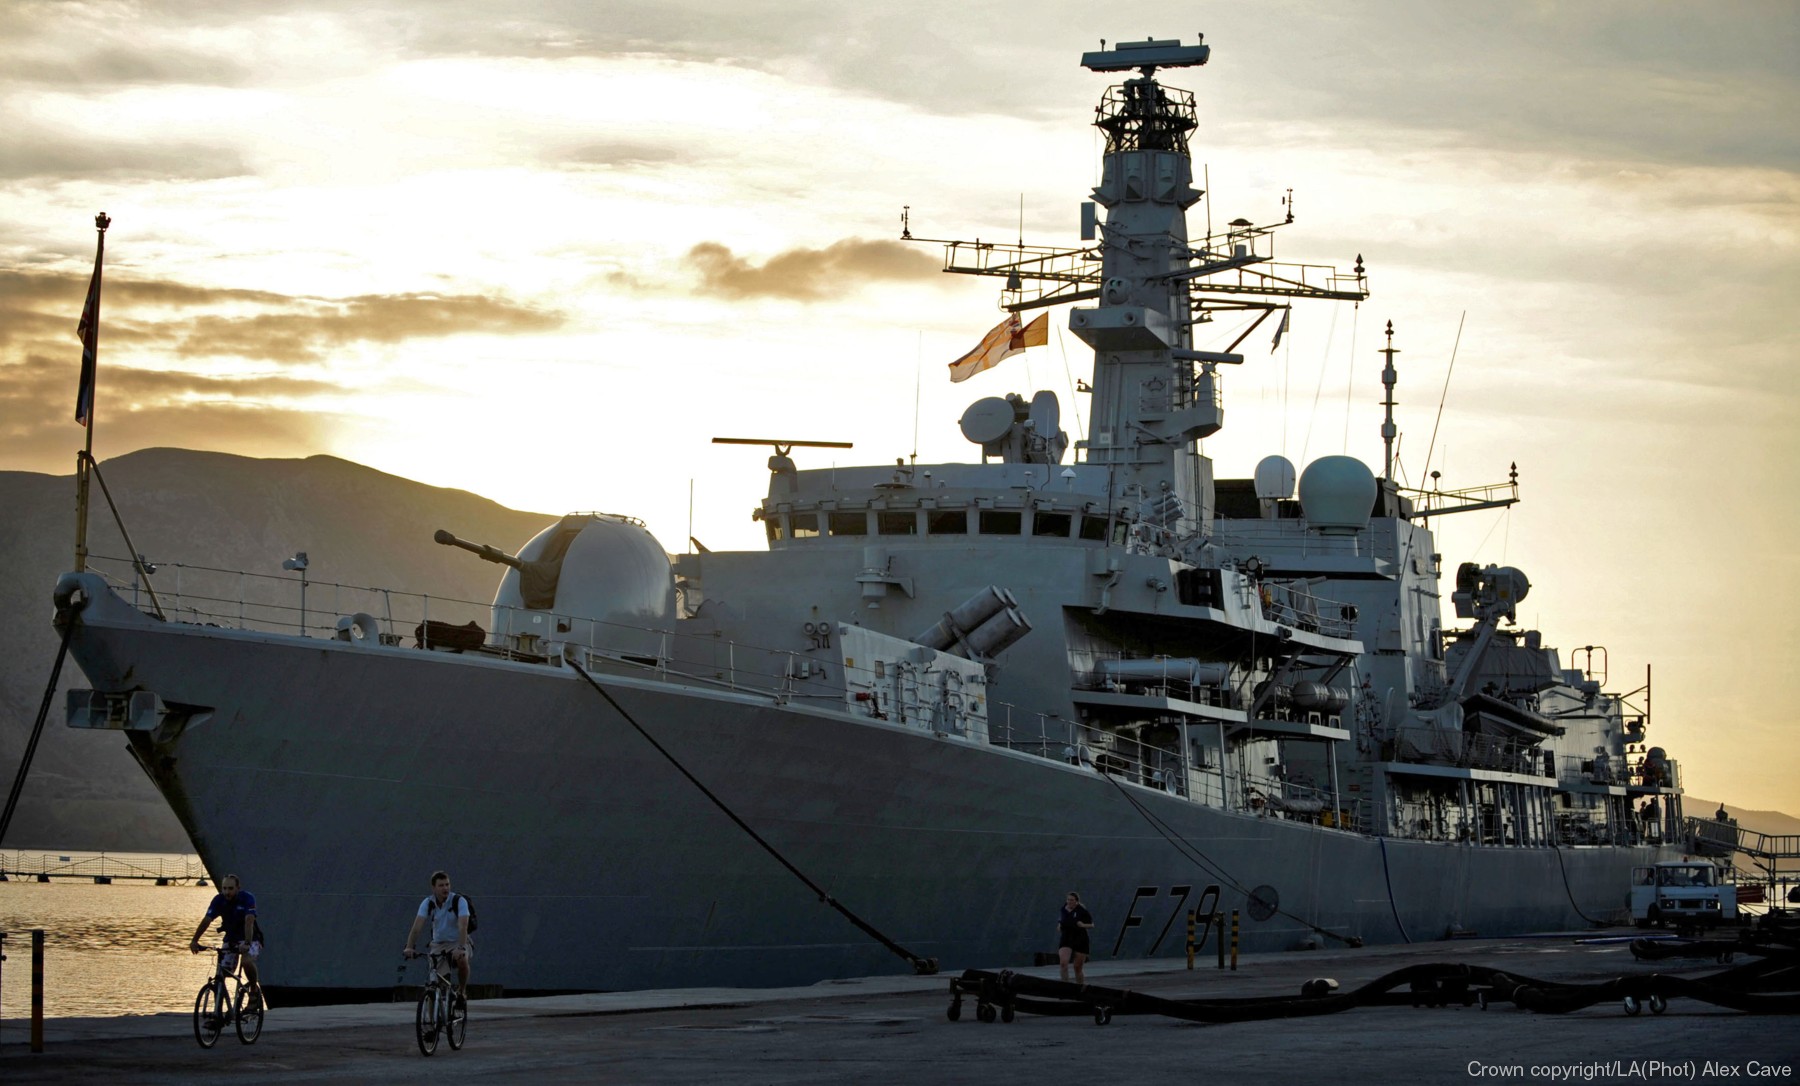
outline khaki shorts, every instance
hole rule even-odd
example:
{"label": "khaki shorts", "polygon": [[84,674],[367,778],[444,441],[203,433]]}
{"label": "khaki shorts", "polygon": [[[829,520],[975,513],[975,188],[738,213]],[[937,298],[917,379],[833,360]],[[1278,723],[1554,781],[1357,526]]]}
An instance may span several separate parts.
{"label": "khaki shorts", "polygon": [[[457,945],[455,941],[432,941],[428,947],[428,953],[436,953],[449,952],[451,961],[456,960],[455,949]],[[475,955],[474,945],[472,939],[467,943],[464,953],[465,960],[472,961]]]}

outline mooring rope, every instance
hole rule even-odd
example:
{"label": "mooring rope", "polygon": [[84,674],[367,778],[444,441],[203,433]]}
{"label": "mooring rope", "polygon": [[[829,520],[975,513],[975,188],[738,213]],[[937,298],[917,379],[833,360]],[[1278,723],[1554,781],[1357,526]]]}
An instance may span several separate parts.
{"label": "mooring rope", "polygon": [[51,706],[76,620],[74,615],[70,614],[64,628],[62,637],[36,721],[24,751],[19,768],[4,808],[0,813],[0,842],[4,842],[7,830],[13,817]]}
{"label": "mooring rope", "polygon": [[1572,893],[1562,855],[1562,848],[1558,845],[1551,845],[1556,855],[1566,894],[1577,915],[1586,922],[1596,927],[1606,927],[1605,922],[1589,917],[1581,908]]}
{"label": "mooring rope", "polygon": [[1349,991],[1334,992],[1328,983],[1309,981],[1299,995],[1174,999],[1092,984],[1083,986],[1004,971],[968,970],[952,981],[952,1021],[959,1017],[960,998],[971,994],[986,1005],[1001,1004],[1008,1019],[1013,1011],[1055,1016],[1093,1015],[1100,1024],[1117,1015],[1157,1014],[1187,1021],[1222,1024],[1324,1015],[1364,1007],[1397,1006],[1434,1007],[1509,1002],[1521,1010],[1562,1015],[1607,1001],[1622,1000],[1629,1015],[1649,1001],[1653,1013],[1662,1013],[1657,1002],[1678,996],[1755,1015],[1800,1015],[1800,994],[1793,993],[1790,981],[1781,981],[1782,992],[1757,991],[1766,981],[1741,967],[1697,979],[1663,974],[1619,977],[1591,983],[1546,981],[1479,965],[1459,963],[1422,963],[1395,970]]}
{"label": "mooring rope", "polygon": [[1398,913],[1396,900],[1393,892],[1388,857],[1385,845],[1386,837],[1378,837],[1383,864],[1384,880],[1387,889],[1390,906],[1396,925],[1405,942],[1410,944],[1412,941],[1405,929]]}
{"label": "mooring rope", "polygon": [[[1189,861],[1238,892],[1250,896],[1252,891],[1243,886],[1213,860],[1172,830],[1125,789],[1124,785],[1110,774],[1101,773],[1156,831]],[[1353,948],[1362,946],[1362,940],[1354,936],[1346,936],[1333,932],[1297,915],[1277,907],[1274,912],[1296,922],[1318,934],[1331,938]]]}
{"label": "mooring rope", "polygon": [[819,900],[841,914],[856,927],[893,953],[907,961],[919,975],[934,975],[937,971],[937,959],[915,955],[865,921],[833,897],[783,855],[705,785],[643,727],[615,698],[578,664],[571,659],[568,663],[626,722],[710,801],[771,856],[818,896]]}

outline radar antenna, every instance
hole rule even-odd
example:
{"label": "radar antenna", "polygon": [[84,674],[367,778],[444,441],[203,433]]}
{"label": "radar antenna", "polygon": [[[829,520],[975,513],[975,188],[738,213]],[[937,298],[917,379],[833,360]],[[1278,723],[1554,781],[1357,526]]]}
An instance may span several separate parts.
{"label": "radar antenna", "polygon": [[751,438],[714,437],[711,443],[718,444],[762,445],[773,446],[778,455],[786,456],[793,447],[841,448],[847,449],[854,447],[852,442],[816,441],[808,440]]}

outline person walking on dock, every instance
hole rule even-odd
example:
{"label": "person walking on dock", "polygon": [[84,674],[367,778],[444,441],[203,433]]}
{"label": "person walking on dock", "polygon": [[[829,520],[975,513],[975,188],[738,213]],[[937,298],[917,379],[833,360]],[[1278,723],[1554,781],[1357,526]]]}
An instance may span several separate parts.
{"label": "person walking on dock", "polygon": [[1067,896],[1058,921],[1059,943],[1059,956],[1061,979],[1066,982],[1069,978],[1069,966],[1073,963],[1076,981],[1079,985],[1085,985],[1084,965],[1089,956],[1090,944],[1088,931],[1094,926],[1093,916],[1080,902],[1078,893],[1071,891]]}
{"label": "person walking on dock", "polygon": [[227,950],[223,963],[224,970],[229,973],[236,968],[238,952],[242,951],[244,973],[253,991],[259,990],[257,962],[262,946],[258,931],[255,897],[242,889],[238,875],[229,874],[219,881],[220,892],[214,896],[190,943],[190,952],[197,954],[203,949],[199,941],[214,918],[220,918],[220,927]]}
{"label": "person walking on dock", "polygon": [[458,998],[466,998],[473,947],[469,931],[471,912],[467,899],[451,892],[451,879],[443,870],[433,872],[430,882],[432,892],[422,901],[411,927],[403,951],[403,956],[410,958],[416,955],[413,946],[422,927],[429,923],[431,931],[428,953],[449,952],[457,968],[458,979],[457,990]]}

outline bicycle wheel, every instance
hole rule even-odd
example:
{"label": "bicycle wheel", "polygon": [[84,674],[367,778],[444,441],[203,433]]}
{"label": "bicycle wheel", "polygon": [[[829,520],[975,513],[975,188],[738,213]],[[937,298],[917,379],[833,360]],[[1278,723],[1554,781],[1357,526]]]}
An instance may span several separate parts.
{"label": "bicycle wheel", "polygon": [[460,1050],[464,1045],[468,1012],[466,997],[451,995],[448,997],[448,1021],[446,1029],[450,1045],[453,1050]]}
{"label": "bicycle wheel", "polygon": [[427,985],[421,993],[416,1011],[416,1031],[418,1047],[423,1055],[430,1056],[435,1052],[438,1040],[437,1023],[438,1019],[437,1000],[439,989],[432,985]]}
{"label": "bicycle wheel", "polygon": [[240,987],[236,1002],[236,1031],[240,1042],[247,1045],[255,1043],[262,1030],[264,1018],[264,1006],[259,987],[245,985]]}
{"label": "bicycle wheel", "polygon": [[195,1001],[193,1024],[195,1038],[201,1047],[209,1049],[215,1045],[225,1025],[226,1010],[222,997],[222,990],[217,981],[206,983],[200,990]]}

